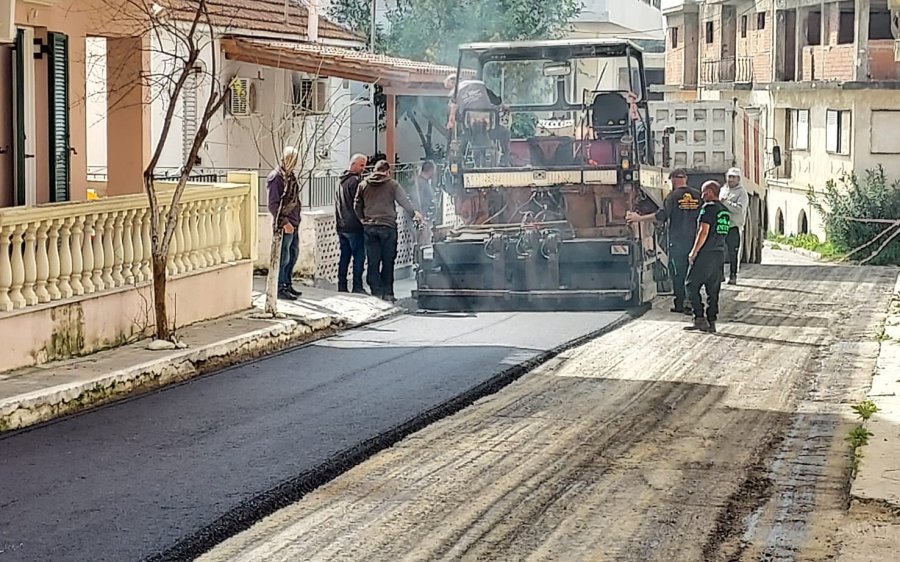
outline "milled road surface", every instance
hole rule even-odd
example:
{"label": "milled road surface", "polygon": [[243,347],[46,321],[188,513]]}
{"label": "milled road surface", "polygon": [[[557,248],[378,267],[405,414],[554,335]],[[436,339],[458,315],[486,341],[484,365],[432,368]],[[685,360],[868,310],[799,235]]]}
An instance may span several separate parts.
{"label": "milled road surface", "polygon": [[747,267],[738,288],[726,288],[719,335],[684,333],[682,320],[659,308],[613,332],[564,353],[498,393],[407,438],[205,555],[202,561],[398,561],[453,560],[751,561],[830,560],[841,550],[836,531],[845,521],[848,496],[850,405],[865,396],[879,347],[876,338],[898,270],[785,265],[792,260],[781,255],[780,264]]}
{"label": "milled road surface", "polygon": [[166,390],[30,430],[0,438],[0,561],[137,561],[179,545],[180,550],[166,552],[162,559],[183,558],[192,546],[253,518],[271,502],[286,502],[346,467],[331,466],[310,480],[301,478],[336,456],[386,432],[544,352],[622,320],[621,313],[550,313],[408,316],[378,324]]}

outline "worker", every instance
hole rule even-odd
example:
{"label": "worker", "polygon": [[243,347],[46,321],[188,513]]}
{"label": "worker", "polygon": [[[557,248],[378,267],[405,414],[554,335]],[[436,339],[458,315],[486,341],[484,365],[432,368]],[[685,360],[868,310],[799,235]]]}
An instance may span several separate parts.
{"label": "worker", "polygon": [[669,177],[673,188],[664,200],[663,207],[655,213],[642,216],[637,213],[629,211],[626,215],[626,221],[630,224],[638,222],[649,222],[668,223],[669,268],[673,279],[674,305],[671,311],[677,313],[690,312],[690,303],[686,301],[685,281],[688,268],[688,256],[695,239],[698,218],[701,205],[701,195],[699,191],[687,185],[687,172],[681,168],[672,171]]}
{"label": "worker", "polygon": [[415,180],[414,188],[410,198],[416,208],[420,209],[425,218],[417,233],[417,244],[420,248],[430,246],[432,242],[432,234],[436,212],[436,197],[433,186],[434,179],[436,172],[436,167],[434,161],[426,160],[419,168],[419,172]]}
{"label": "worker", "polygon": [[[690,265],[687,276],[686,287],[688,295],[692,302],[693,314],[693,324],[685,329],[693,331],[716,332],[716,325],[719,309],[719,295],[724,272],[726,241],[731,222],[730,213],[720,199],[720,183],[708,180],[702,187],[701,192],[704,203],[700,210],[695,241],[689,256]],[[705,312],[701,292],[702,287],[706,289],[707,300]]]}
{"label": "worker", "polygon": [[736,285],[742,245],[742,237],[749,201],[749,194],[741,184],[741,170],[737,168],[731,168],[727,173],[726,186],[722,188],[720,197],[722,202],[729,211],[731,223],[726,239],[727,253],[727,259],[729,267],[728,285]]}
{"label": "worker", "polygon": [[[458,119],[465,118],[466,112],[496,111],[498,116],[509,111],[503,103],[501,98],[488,88],[484,82],[479,80],[463,80],[457,84],[457,76],[453,74],[445,79],[444,85],[449,90],[450,106],[449,118],[447,126],[449,130],[455,129]],[[500,166],[507,166],[509,162],[510,141],[511,137],[509,129],[499,123],[487,123],[482,120],[491,139],[497,142],[500,146]]]}
{"label": "worker", "polygon": [[364,228],[367,263],[367,281],[373,295],[389,302],[397,302],[394,293],[394,267],[397,254],[398,232],[396,205],[400,205],[419,225],[423,220],[423,216],[413,205],[403,189],[391,176],[391,167],[388,162],[382,160],[375,165],[373,173],[359,184],[356,195],[354,209]]}

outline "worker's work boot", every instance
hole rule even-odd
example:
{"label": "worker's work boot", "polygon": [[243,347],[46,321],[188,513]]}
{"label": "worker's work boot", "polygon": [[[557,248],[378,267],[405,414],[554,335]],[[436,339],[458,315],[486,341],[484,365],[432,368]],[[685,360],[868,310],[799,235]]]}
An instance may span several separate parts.
{"label": "worker's work boot", "polygon": [[727,283],[729,284],[727,285],[737,285],[737,274],[731,274],[728,279]]}
{"label": "worker's work boot", "polygon": [[705,331],[709,333],[717,333],[716,323],[713,321],[708,321],[708,327]]}
{"label": "worker's work boot", "polygon": [[706,318],[699,318],[695,317],[693,320],[693,324],[684,328],[685,331],[696,331],[709,332],[710,324]]}

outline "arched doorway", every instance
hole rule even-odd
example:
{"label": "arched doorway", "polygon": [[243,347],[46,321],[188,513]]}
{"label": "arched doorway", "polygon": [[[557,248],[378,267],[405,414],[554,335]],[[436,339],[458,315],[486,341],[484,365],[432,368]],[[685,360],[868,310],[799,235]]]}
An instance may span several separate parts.
{"label": "arched doorway", "polygon": [[798,234],[804,235],[809,234],[809,228],[807,216],[805,210],[801,210],[798,217]]}
{"label": "arched doorway", "polygon": [[776,212],[775,225],[775,230],[776,234],[780,235],[784,235],[785,228],[784,217],[782,210],[779,207]]}

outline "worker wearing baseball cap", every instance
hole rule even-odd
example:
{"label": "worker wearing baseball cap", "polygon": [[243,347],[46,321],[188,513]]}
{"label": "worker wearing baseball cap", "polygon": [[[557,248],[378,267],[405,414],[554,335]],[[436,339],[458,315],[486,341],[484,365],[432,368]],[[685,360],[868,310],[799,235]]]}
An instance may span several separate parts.
{"label": "worker wearing baseball cap", "polygon": [[673,281],[674,305],[671,311],[678,313],[689,313],[691,304],[687,299],[685,283],[689,266],[688,255],[694,242],[697,229],[697,222],[702,203],[699,191],[687,185],[687,173],[683,168],[671,171],[670,177],[672,189],[663,202],[663,207],[654,214],[643,215],[630,211],[626,213],[626,221],[630,224],[638,222],[647,222],[668,223],[669,259],[669,267]]}
{"label": "worker wearing baseball cap", "polygon": [[749,194],[741,184],[742,171],[738,168],[730,168],[726,176],[727,184],[721,189],[720,198],[730,214],[730,228],[726,237],[727,259],[729,270],[728,285],[736,285],[742,246],[742,236],[749,204]]}

